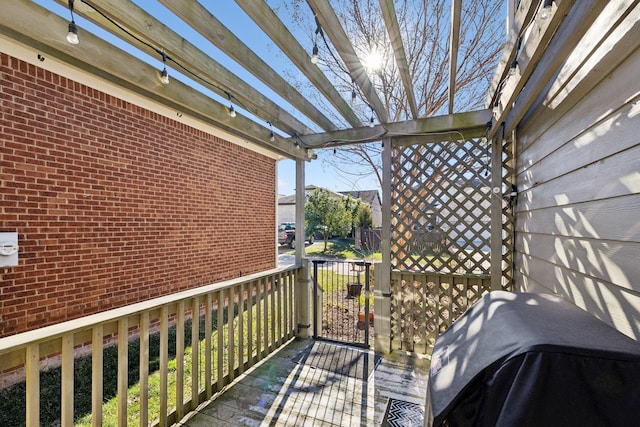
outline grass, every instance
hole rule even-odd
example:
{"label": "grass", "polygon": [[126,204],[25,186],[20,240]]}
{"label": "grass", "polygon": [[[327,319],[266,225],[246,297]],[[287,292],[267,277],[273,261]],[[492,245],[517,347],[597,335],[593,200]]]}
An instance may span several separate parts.
{"label": "grass", "polygon": [[380,252],[373,252],[369,250],[359,250],[355,248],[354,240],[349,238],[334,238],[328,241],[326,252],[324,249],[324,241],[321,240],[317,241],[312,245],[307,247],[306,252],[308,256],[321,257],[340,259],[351,259],[360,260],[364,259],[368,261],[380,261],[382,257]]}

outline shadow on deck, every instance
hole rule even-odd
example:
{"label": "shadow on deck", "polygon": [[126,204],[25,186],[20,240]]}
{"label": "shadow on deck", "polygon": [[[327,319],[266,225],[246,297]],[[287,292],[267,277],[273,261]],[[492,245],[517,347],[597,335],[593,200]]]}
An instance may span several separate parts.
{"label": "shadow on deck", "polygon": [[395,353],[387,357],[382,357],[370,351],[338,344],[308,340],[292,340],[278,351],[186,417],[178,425],[194,427],[200,426],[312,426],[392,425],[423,426],[423,409],[428,373],[428,359]]}

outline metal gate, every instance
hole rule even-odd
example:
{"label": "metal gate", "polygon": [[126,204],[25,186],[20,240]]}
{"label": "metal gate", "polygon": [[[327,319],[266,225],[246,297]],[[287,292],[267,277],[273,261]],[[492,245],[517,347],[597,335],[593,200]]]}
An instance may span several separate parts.
{"label": "metal gate", "polygon": [[369,262],[359,261],[313,260],[313,279],[314,287],[313,294],[315,315],[313,333],[315,338],[341,342],[369,347],[370,339],[373,335],[374,315],[373,311],[372,272],[372,266]]}

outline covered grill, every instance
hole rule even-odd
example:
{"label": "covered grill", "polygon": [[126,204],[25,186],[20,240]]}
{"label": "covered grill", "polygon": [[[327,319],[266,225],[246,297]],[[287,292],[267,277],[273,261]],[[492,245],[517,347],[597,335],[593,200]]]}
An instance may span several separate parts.
{"label": "covered grill", "polygon": [[498,292],[488,294],[462,316],[437,340],[432,358],[426,409],[425,425],[446,426],[640,426],[640,344],[556,295]]}

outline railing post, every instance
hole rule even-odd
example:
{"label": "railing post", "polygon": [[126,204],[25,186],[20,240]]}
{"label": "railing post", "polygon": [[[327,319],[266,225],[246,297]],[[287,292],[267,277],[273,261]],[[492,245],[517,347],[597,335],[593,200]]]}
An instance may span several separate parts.
{"label": "railing post", "polygon": [[391,318],[390,309],[391,303],[390,276],[386,275],[381,263],[374,263],[374,314],[375,318],[374,325],[374,348],[376,352],[386,354],[391,353]]}
{"label": "railing post", "polygon": [[365,346],[369,347],[369,331],[370,323],[369,319],[370,307],[370,268],[371,264],[367,262],[364,262],[365,270],[365,298],[364,302],[365,308],[365,316],[364,321],[365,327],[364,342]]}
{"label": "railing post", "polygon": [[311,310],[311,282],[309,270],[309,259],[302,259],[302,267],[299,271],[297,279],[297,289],[295,294],[296,302],[296,311],[297,321],[296,336],[299,338],[309,338],[312,321]]}
{"label": "railing post", "polygon": [[374,348],[376,352],[386,354],[391,352],[391,332],[390,319],[391,287],[390,283],[391,279],[391,177],[392,155],[392,138],[385,138],[383,142],[382,157],[383,180],[382,189],[382,225],[380,246],[382,254],[382,262],[374,265],[374,311],[375,315],[374,330]]}

